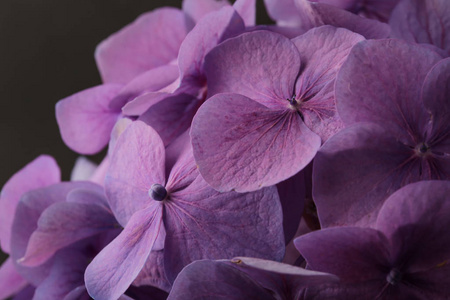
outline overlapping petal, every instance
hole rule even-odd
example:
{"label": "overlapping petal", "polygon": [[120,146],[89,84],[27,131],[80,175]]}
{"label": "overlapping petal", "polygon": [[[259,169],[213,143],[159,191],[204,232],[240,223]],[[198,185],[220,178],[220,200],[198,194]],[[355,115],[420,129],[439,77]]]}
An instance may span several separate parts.
{"label": "overlapping petal", "polygon": [[312,160],[320,145],[320,138],[306,127],[297,113],[289,109],[282,111],[272,110],[244,96],[236,94],[219,94],[208,100],[199,110],[194,119],[191,130],[191,135],[195,159],[199,167],[199,171],[208,183],[219,191],[226,191],[235,190],[239,192],[250,191],[275,184],[292,176],[298,172]]}
{"label": "overlapping petal", "polygon": [[378,41],[364,41],[354,46],[347,60],[338,74],[335,87],[338,112],[343,122],[348,125],[358,122],[373,122],[379,124],[389,130],[398,139],[407,144],[420,142],[424,135],[429,116],[420,97],[421,87],[426,75],[430,70],[441,58],[436,52],[423,47],[398,40],[382,40]]}
{"label": "overlapping petal", "polygon": [[15,294],[24,288],[28,284],[26,280],[16,271],[15,266],[11,258],[7,258],[2,264],[0,268],[0,299],[5,299]]}
{"label": "overlapping petal", "polygon": [[443,49],[450,55],[450,7],[446,0],[430,0],[426,1],[414,0],[404,0],[399,2],[392,14],[389,22],[392,28],[392,37],[399,38],[415,43],[422,43],[431,44]]}
{"label": "overlapping petal", "polygon": [[125,226],[132,215],[137,211],[144,208],[149,202],[149,198],[148,191],[153,184],[165,185],[165,152],[163,142],[156,132],[150,127],[141,121],[137,121],[130,125],[117,141],[111,160],[110,168],[105,181],[105,188],[110,206],[116,218],[122,226]]}
{"label": "overlapping petal", "polygon": [[108,143],[111,131],[120,114],[120,110],[114,110],[109,107],[111,101],[118,93],[123,85],[111,84],[105,84],[82,91],[59,101],[56,106],[56,116],[62,138],[66,144],[74,151],[84,154],[93,154],[101,150]]}
{"label": "overlapping petal", "polygon": [[158,236],[160,227],[162,223],[163,206],[159,203],[153,202],[145,208],[134,213],[129,220],[124,230],[96,256],[86,269],[85,278],[86,287],[91,297],[99,299],[111,300],[116,299],[123,294],[139,273],[143,267]]}
{"label": "overlapping petal", "polygon": [[12,226],[16,208],[21,196],[27,192],[36,189],[45,187],[60,181],[60,170],[54,159],[50,156],[42,155],[37,158],[28,164],[9,179],[7,183],[3,187],[1,191],[0,204],[0,238],[2,250],[7,253],[10,253],[10,243]]}
{"label": "overlapping petal", "polygon": [[174,8],[167,7],[158,9],[142,15],[132,23],[122,29],[105,40],[97,47],[95,56],[100,73],[105,83],[119,83],[126,84],[138,75],[157,67],[167,64],[176,59],[179,48],[188,31],[192,28],[193,24],[182,11]]}

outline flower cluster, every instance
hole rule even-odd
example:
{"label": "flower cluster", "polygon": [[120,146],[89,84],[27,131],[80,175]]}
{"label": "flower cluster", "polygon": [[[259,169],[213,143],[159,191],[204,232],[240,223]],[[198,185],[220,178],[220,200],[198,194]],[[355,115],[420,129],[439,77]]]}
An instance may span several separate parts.
{"label": "flower cluster", "polygon": [[450,6],[447,0],[265,0],[266,9],[277,25],[255,25],[255,0],[237,0],[233,5],[225,0],[183,0],[182,9],[164,7],[145,14],[99,44],[94,54],[103,83],[58,101],[55,113],[63,141],[73,150],[88,156],[108,147],[107,155],[98,167],[82,156],[77,162],[70,182],[61,182],[60,171],[54,159],[43,154],[23,168],[3,186],[0,201],[0,248],[10,256],[0,268],[0,298],[69,300],[94,298],[99,300],[132,299],[450,299],[450,111]]}

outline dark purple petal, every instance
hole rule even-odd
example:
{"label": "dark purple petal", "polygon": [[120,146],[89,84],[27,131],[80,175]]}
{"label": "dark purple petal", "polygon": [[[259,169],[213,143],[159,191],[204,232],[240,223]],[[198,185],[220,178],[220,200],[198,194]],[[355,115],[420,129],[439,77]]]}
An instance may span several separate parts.
{"label": "dark purple petal", "polygon": [[97,64],[104,82],[109,82],[126,84],[137,76],[149,70],[169,63],[177,58],[179,48],[182,42],[190,28],[190,23],[185,14],[178,9],[166,7],[158,9],[142,15],[130,24],[100,43],[96,50],[95,56]]}
{"label": "dark purple petal", "polygon": [[77,152],[84,154],[93,154],[99,151],[106,146],[109,140],[111,131],[120,114],[120,110],[113,110],[109,108],[110,102],[118,93],[122,87],[121,85],[111,84],[105,84],[88,89],[75,94],[59,101],[56,106],[56,116],[62,138],[68,147]]}
{"label": "dark purple petal", "polygon": [[450,55],[450,6],[447,0],[429,0],[425,1],[419,0],[402,0],[396,7],[393,12],[389,22],[392,29],[392,36],[396,38],[400,38],[410,42],[431,44],[443,49]]}
{"label": "dark purple petal", "polygon": [[196,180],[185,189],[171,193],[170,197],[165,205],[165,222],[167,233],[165,248],[165,259],[164,263],[169,281],[173,281],[183,267],[195,260],[207,258],[212,259],[230,258],[241,255],[276,260],[280,261],[284,254],[284,241],[281,208],[276,188],[274,187],[265,188],[255,192],[241,194],[236,192],[220,193],[212,189],[199,175]]}
{"label": "dark purple petal", "polygon": [[272,291],[282,299],[299,299],[299,295],[305,287],[309,287],[329,283],[333,283],[338,281],[338,277],[331,274],[308,270],[298,267],[283,263],[255,258],[245,257],[237,257],[231,260],[231,262],[235,267],[248,275],[255,281],[262,285],[263,287]]}
{"label": "dark purple petal", "polygon": [[60,181],[60,171],[58,165],[52,157],[45,155],[41,155],[16,173],[6,182],[1,191],[0,202],[0,235],[1,247],[4,252],[9,253],[10,251],[10,242],[12,226],[16,208],[21,196],[27,192],[36,189],[45,187]]}
{"label": "dark purple petal", "polygon": [[151,127],[140,121],[136,121],[129,126],[117,141],[116,145],[112,154],[110,167],[105,182],[105,188],[110,206],[116,218],[122,226],[125,226],[133,213],[143,208],[152,201],[149,195],[149,189],[154,183],[165,185],[165,152],[163,143],[157,133]]}
{"label": "dark purple petal", "polygon": [[302,69],[296,83],[296,97],[301,102],[300,106],[300,110],[304,117],[305,124],[325,141],[343,127],[343,125],[336,111],[334,91],[334,85],[337,74],[340,68],[346,59],[351,49],[355,44],[364,39],[361,35],[352,32],[342,28],[337,28],[330,26],[320,26],[322,27],[312,29],[306,33],[292,40],[298,49],[302,63]]}
{"label": "dark purple petal", "polygon": [[348,125],[358,122],[374,122],[389,130],[393,135],[403,142],[413,146],[422,141],[424,133],[429,117],[420,98],[420,91],[424,78],[433,65],[442,58],[436,53],[423,47],[398,40],[379,40],[377,41],[364,41],[354,46],[347,60],[341,68],[336,81],[336,97],[338,112],[343,122]]}
{"label": "dark purple petal", "polygon": [[14,296],[13,300],[27,300],[32,299],[35,291],[35,287],[31,285],[27,285],[24,289],[22,289],[19,293]]}
{"label": "dark purple petal", "polygon": [[422,100],[425,107],[431,116],[431,129],[427,137],[426,142],[434,158],[438,160],[441,170],[445,174],[442,178],[450,178],[450,162],[447,157],[450,152],[450,124],[448,121],[448,117],[450,113],[450,58],[446,58],[435,65],[427,75],[423,84],[422,91]]}
{"label": "dark purple petal", "polygon": [[[60,202],[64,202],[71,191],[79,188],[84,189],[95,190],[101,187],[93,183],[87,182],[66,182],[55,184],[48,187],[34,190],[29,192],[22,196],[21,200],[18,205],[12,227],[11,240],[11,256],[15,262],[24,256],[26,251],[27,245],[31,235],[37,229],[37,225],[39,218],[44,211],[53,204]],[[16,265],[17,270],[27,281],[36,286],[40,284],[48,275],[50,271],[51,264],[53,260],[51,259],[40,266],[32,268]]]}
{"label": "dark purple petal", "polygon": [[108,230],[116,228],[118,224],[111,212],[104,207],[96,204],[92,204],[69,202],[54,203],[42,213],[38,221],[38,228],[33,233],[30,238],[25,255],[18,261],[21,265],[30,267],[40,265],[54,255],[55,252],[75,242],[102,232]]}
{"label": "dark purple petal", "polygon": [[408,272],[415,272],[434,268],[437,269],[447,263],[450,250],[450,240],[447,229],[450,224],[450,185],[450,181],[423,181],[408,185],[399,190],[388,198],[379,213],[376,223],[376,228],[384,233],[391,240],[392,250],[392,260],[396,261],[400,264],[403,262],[409,265]]}
{"label": "dark purple petal", "polygon": [[175,65],[165,65],[150,70],[138,76],[123,87],[114,99],[110,103],[109,107],[114,110],[119,110],[130,101],[143,94],[150,92],[155,92],[167,87],[177,80],[179,76],[179,68]]}
{"label": "dark purple petal", "polygon": [[298,51],[293,43],[282,35],[266,31],[257,31],[244,34],[226,41],[214,49],[206,56],[205,69],[208,81],[208,97],[220,93],[229,92],[241,94],[269,107],[280,109],[286,108],[287,99],[292,98],[296,78],[300,69],[300,60]]}
{"label": "dark purple petal", "polygon": [[306,127],[297,113],[289,108],[279,111],[271,110],[260,104],[246,97],[236,94],[219,94],[205,102],[198,111],[194,119],[191,130],[191,135],[195,158],[201,174],[209,184],[219,191],[226,191],[235,190],[239,192],[251,191],[278,183],[296,174],[312,160],[320,145],[320,138]]}
{"label": "dark purple petal", "polygon": [[129,286],[138,275],[145,263],[159,234],[162,221],[163,206],[158,202],[153,202],[147,207],[138,211],[132,215],[123,231],[95,257],[86,269],[85,278],[86,287],[90,295],[95,299],[115,300],[126,291]]}
{"label": "dark purple petal", "polygon": [[387,38],[390,33],[390,28],[387,24],[377,21],[358,16],[350,12],[328,5],[320,3],[312,3],[306,0],[299,0],[295,2],[298,12],[298,17],[301,21],[302,26],[309,29],[314,27],[318,27],[324,25],[331,25],[335,27],[341,27],[360,34],[368,39],[374,39]]}
{"label": "dark purple petal", "polygon": [[270,292],[251,279],[244,273],[229,265],[221,261],[202,260],[194,262],[185,268],[184,268],[175,281],[172,289],[167,300],[202,299],[206,300],[229,299],[247,299],[272,300],[276,299]]}
{"label": "dark purple petal", "polygon": [[191,125],[192,120],[196,112],[200,105],[200,100],[189,94],[181,93],[166,98],[153,105],[144,113],[143,113],[139,119],[156,130],[166,146],[168,145],[176,138],[188,129]]}
{"label": "dark purple petal", "polygon": [[28,284],[26,280],[16,271],[15,266],[11,258],[7,258],[2,264],[0,268],[0,299],[5,299],[17,293],[21,290]]}
{"label": "dark purple petal", "polygon": [[91,299],[89,295],[84,284],[75,288],[66,295],[63,300],[89,300]]}
{"label": "dark purple petal", "polygon": [[382,233],[376,230],[369,228],[345,227],[337,227],[333,228],[328,228],[306,234],[299,237],[294,240],[295,245],[307,262],[310,269],[337,275],[342,283],[352,283],[375,280],[384,281],[386,276],[386,268],[390,266],[389,256],[388,241]]}
{"label": "dark purple petal", "polygon": [[364,226],[368,226],[375,221],[378,212],[387,197],[401,187],[411,182],[418,181],[427,174],[421,174],[421,159],[415,156],[414,150],[401,143],[385,129],[374,124],[366,123],[360,123],[347,128],[338,133],[327,141],[318,152],[314,161],[313,198],[316,204],[321,225],[325,227],[340,225],[351,225],[358,224]]}
{"label": "dark purple petal", "polygon": [[169,292],[171,288],[171,285],[167,279],[165,274],[164,265],[164,251],[157,251],[153,248],[148,257],[146,262],[144,266],[136,278],[133,282],[133,286],[151,286],[156,287],[164,291]]}
{"label": "dark purple petal", "polygon": [[88,264],[88,259],[85,254],[77,249],[64,249],[55,256],[55,260],[53,262],[49,276],[37,287],[33,299],[36,300],[58,300],[62,299],[75,288],[84,284],[83,277],[85,269]]}

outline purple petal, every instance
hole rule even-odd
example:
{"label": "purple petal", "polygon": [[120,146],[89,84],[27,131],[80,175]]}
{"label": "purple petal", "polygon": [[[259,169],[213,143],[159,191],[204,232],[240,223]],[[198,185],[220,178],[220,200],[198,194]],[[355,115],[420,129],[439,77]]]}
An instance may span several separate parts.
{"label": "purple petal", "polygon": [[166,65],[149,70],[138,76],[131,81],[121,89],[117,96],[112,100],[109,107],[114,110],[120,110],[124,105],[132,100],[137,97],[145,93],[158,91],[168,86],[177,80],[179,74],[179,70],[177,66],[173,65]]}
{"label": "purple petal", "polygon": [[392,28],[392,37],[399,38],[415,43],[425,43],[434,45],[446,51],[450,56],[450,7],[447,0],[430,0],[426,1],[416,0],[402,0],[396,7],[393,12],[389,22]]}
{"label": "purple petal", "polygon": [[164,267],[164,251],[157,251],[153,248],[147,259],[143,268],[133,282],[133,286],[151,286],[156,287],[164,291],[169,292],[171,288],[171,284],[169,282],[166,278]]}
{"label": "purple petal", "polygon": [[446,264],[450,250],[450,241],[446,230],[450,225],[450,221],[448,217],[450,213],[450,182],[446,181],[422,181],[405,186],[399,190],[388,198],[379,213],[376,223],[376,228],[385,233],[387,237],[391,240],[392,250],[392,259],[395,261],[407,261],[409,266],[409,272],[414,272],[434,269],[438,269],[440,265]]}
{"label": "purple petal", "polygon": [[127,225],[117,238],[115,239],[98,254],[86,269],[85,278],[86,287],[91,297],[100,299],[111,300],[116,299],[123,294],[139,273],[143,267],[151,250],[158,236],[162,220],[163,207],[161,203],[153,202],[147,207],[134,213],[129,220]]}
{"label": "purple petal", "polygon": [[132,119],[126,118],[122,118],[117,121],[112,130],[111,135],[111,136],[108,147],[108,157],[111,157],[117,141],[121,134],[127,129],[129,125],[133,123]]}
{"label": "purple petal", "polygon": [[182,10],[196,23],[200,21],[203,17],[212,12],[217,11],[226,6],[230,6],[230,3],[226,0],[183,0],[182,5]]}
{"label": "purple petal", "polygon": [[11,258],[6,259],[0,267],[0,299],[5,299],[17,293],[21,290],[28,284],[26,280],[19,274],[18,274],[16,270],[13,262]]}
{"label": "purple petal", "polygon": [[215,96],[204,103],[197,113],[192,124],[191,135],[195,158],[202,176],[216,189],[222,191],[235,190],[239,192],[251,191],[283,181],[297,173],[311,161],[320,145],[320,138],[309,130],[303,123],[299,115],[294,110],[277,111],[271,110],[258,103],[238,94],[221,94]]}
{"label": "purple petal", "polygon": [[198,299],[212,300],[221,299],[248,299],[271,300],[276,299],[270,292],[251,279],[242,272],[231,266],[223,262],[219,261],[202,260],[194,262],[185,268],[184,268],[175,281],[172,289],[167,300]]}
{"label": "purple petal", "polygon": [[60,171],[58,165],[52,157],[43,154],[28,164],[9,179],[7,183],[3,187],[1,191],[0,202],[0,235],[1,247],[4,252],[9,253],[10,251],[10,242],[12,226],[16,208],[21,196],[27,192],[35,189],[45,187],[60,181]]}
{"label": "purple petal", "polygon": [[134,99],[125,105],[122,110],[124,115],[131,116],[139,116],[146,112],[150,107],[167,98],[173,95],[172,93],[164,92],[149,92],[138,97]]}
{"label": "purple petal", "polygon": [[283,263],[255,258],[245,257],[237,257],[231,260],[235,267],[247,274],[265,288],[272,291],[279,296],[287,298],[292,297],[296,299],[300,298],[298,296],[304,288],[338,281],[338,277],[331,274],[308,270]]}
{"label": "purple petal", "polygon": [[165,185],[165,152],[163,142],[156,132],[151,127],[140,121],[136,121],[130,125],[117,141],[116,145],[112,154],[110,167],[105,182],[105,189],[110,206],[116,218],[122,226],[125,226],[133,213],[145,207],[149,202],[153,201],[149,196],[148,191],[153,184]]}
{"label": "purple petal", "polygon": [[105,84],[82,91],[59,101],[56,106],[56,116],[62,137],[66,145],[75,151],[84,154],[93,154],[101,150],[109,141],[111,131],[120,114],[120,110],[113,110],[109,108],[110,102],[118,93],[122,87],[121,85],[111,84]]}
{"label": "purple petal", "polygon": [[218,93],[231,92],[241,94],[269,107],[280,109],[286,108],[287,99],[291,99],[296,78],[300,69],[300,60],[298,51],[293,43],[282,35],[266,31],[257,31],[243,34],[237,37],[227,40],[212,50],[205,59],[205,69],[208,80],[208,97]]}
{"label": "purple petal", "polygon": [[180,68],[180,77],[184,80],[188,77],[203,79],[204,75],[203,66],[205,56],[216,46],[223,41],[245,31],[245,26],[242,19],[232,7],[225,7],[216,12],[212,12],[200,20],[191,32],[187,35],[180,48],[180,53],[178,59],[178,64]]}
{"label": "purple petal", "polygon": [[450,165],[446,155],[450,153],[450,140],[448,134],[450,130],[450,124],[448,121],[448,116],[450,113],[450,57],[441,61],[433,67],[427,75],[423,84],[422,91],[422,100],[427,110],[431,115],[431,129],[426,141],[431,151],[439,162],[441,169],[446,175],[441,177],[442,179],[450,177]]}
{"label": "purple petal", "polygon": [[234,8],[239,14],[243,20],[245,24],[245,26],[254,26],[256,22],[256,0],[237,0],[233,5]]}
{"label": "purple petal", "polygon": [[340,225],[349,225],[358,224],[362,226],[367,226],[374,222],[378,212],[387,197],[402,186],[421,179],[420,168],[420,158],[414,156],[414,150],[402,144],[385,129],[374,124],[362,123],[347,128],[338,133],[327,141],[319,151],[314,161],[313,198],[316,204],[321,225],[325,227]]}
{"label": "purple petal", "polygon": [[182,268],[194,260],[207,258],[212,259],[228,258],[240,255],[277,260],[281,260],[284,254],[284,238],[282,228],[282,215],[278,195],[275,187],[265,188],[255,192],[242,194],[233,192],[221,193],[214,191],[199,175],[196,180],[185,189],[171,193],[168,201],[165,206],[166,210],[165,219],[167,234],[165,246],[165,267],[169,281],[173,281]]}
{"label": "purple petal", "polygon": [[299,237],[294,240],[295,245],[307,262],[309,267],[313,270],[330,273],[338,276],[342,283],[353,283],[374,280],[384,281],[386,276],[384,268],[390,266],[388,247],[387,249],[388,242],[385,236],[379,231],[369,228],[345,227],[335,227],[312,232]]}
{"label": "purple petal", "polygon": [[63,300],[89,300],[91,299],[88,294],[85,286],[83,282],[83,285],[77,287],[71,291],[65,296]]}
{"label": "purple petal", "polygon": [[399,40],[381,40],[377,41],[364,41],[354,46],[347,60],[342,67],[337,77],[335,89],[338,112],[343,122],[348,125],[358,122],[374,122],[384,127],[404,143],[417,143],[424,133],[424,129],[428,121],[429,117],[420,98],[420,88],[426,75],[433,65],[441,59],[437,53],[420,46],[406,43]]}
{"label": "purple petal", "polygon": [[142,15],[132,23],[122,29],[105,40],[97,47],[95,55],[98,67],[104,82],[110,82],[126,84],[137,76],[149,70],[169,63],[177,58],[179,48],[189,29],[189,21],[184,13],[178,9],[166,7],[158,9]]}
{"label": "purple petal", "polygon": [[265,5],[268,13],[271,18],[277,21],[277,25],[282,26],[293,26],[297,27],[301,25],[301,20],[298,14],[296,5],[293,0],[264,0]]}
{"label": "purple petal", "polygon": [[358,16],[350,12],[328,5],[320,3],[314,3],[304,0],[300,0],[295,2],[298,12],[298,17],[301,21],[303,27],[308,28],[318,27],[324,25],[331,25],[335,27],[343,27],[361,35],[368,39],[374,39],[387,38],[390,33],[390,28],[387,24],[377,21]]}
{"label": "purple petal", "polygon": [[14,296],[13,300],[27,300],[32,299],[35,291],[35,287],[31,285],[27,285],[27,286]]}
{"label": "purple petal", "polygon": [[30,267],[40,265],[54,255],[55,252],[77,241],[117,227],[117,222],[111,212],[99,205],[95,204],[91,204],[70,202],[54,203],[42,213],[38,221],[38,228],[33,233],[30,238],[25,255],[18,261],[21,265]]}
{"label": "purple petal", "polygon": [[196,112],[200,105],[200,100],[190,94],[180,93],[164,99],[161,101],[153,105],[144,113],[143,113],[139,119],[156,130],[166,146],[168,145],[176,138],[188,129],[191,125],[192,120]]}
{"label": "purple petal", "polygon": [[355,44],[364,39],[361,35],[352,32],[342,28],[337,28],[330,26],[320,26],[322,27],[312,29],[306,33],[292,40],[299,51],[301,60],[304,65],[296,83],[296,96],[301,102],[301,111],[304,117],[305,123],[311,130],[317,134],[325,141],[343,127],[343,125],[336,111],[334,91],[334,85],[337,74],[340,68],[346,59],[351,49]]}
{"label": "purple petal", "polygon": [[78,250],[70,249],[65,249],[56,255],[49,275],[36,289],[33,300],[58,300],[62,299],[75,288],[83,284],[83,275],[88,262],[88,258],[83,253]]}
{"label": "purple petal", "polygon": [[[21,200],[18,205],[12,227],[11,238],[11,256],[15,262],[24,256],[26,251],[27,245],[31,235],[37,229],[37,225],[39,218],[44,211],[53,204],[65,201],[69,192],[78,188],[92,190],[99,188],[98,185],[88,182],[64,182],[47,187],[31,191],[22,196]],[[20,265],[16,265],[17,270],[27,281],[36,286],[40,284],[48,275],[50,271],[51,264],[53,260],[50,260],[40,266],[32,268],[24,267]]]}

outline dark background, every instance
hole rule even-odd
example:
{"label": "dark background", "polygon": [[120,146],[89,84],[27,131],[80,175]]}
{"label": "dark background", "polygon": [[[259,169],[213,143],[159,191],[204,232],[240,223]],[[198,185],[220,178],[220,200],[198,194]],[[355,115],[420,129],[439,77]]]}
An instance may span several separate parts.
{"label": "dark background", "polygon": [[[67,148],[60,138],[59,131],[54,114],[54,107],[57,101],[79,91],[101,83],[96,67],[93,54],[97,44],[108,36],[131,22],[139,15],[160,6],[172,6],[181,7],[181,0],[166,0],[162,1],[148,0],[80,0],[76,1],[64,0],[0,0],[0,7],[0,187],[16,172],[40,154],[49,154],[56,159],[61,168],[64,180],[68,180],[74,163],[78,155]],[[262,0],[258,0],[258,24],[264,24],[269,22],[264,10]],[[101,155],[97,155],[93,160],[99,162]]]}

